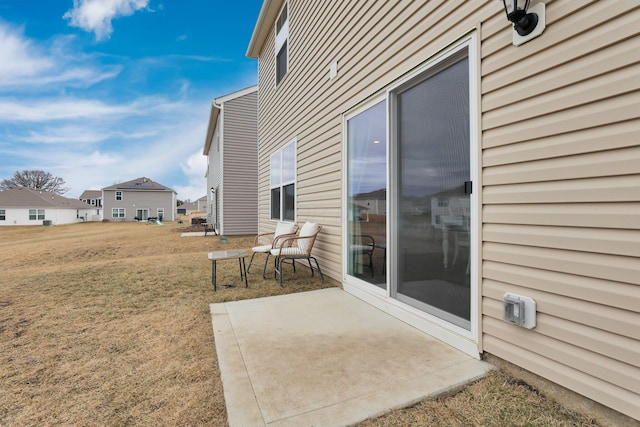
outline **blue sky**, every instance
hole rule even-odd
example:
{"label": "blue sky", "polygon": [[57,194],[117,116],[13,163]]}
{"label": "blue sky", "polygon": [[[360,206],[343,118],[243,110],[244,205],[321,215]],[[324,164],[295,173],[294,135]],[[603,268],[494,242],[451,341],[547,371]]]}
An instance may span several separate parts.
{"label": "blue sky", "polygon": [[243,0],[230,2],[209,0],[0,0],[0,179],[11,178],[16,170],[44,170],[64,179],[69,190],[64,196],[77,198],[85,189],[97,189],[144,176],[176,190],[180,199],[196,199],[206,194],[206,159],[202,154],[212,99],[257,83],[257,61],[244,57],[263,0]]}

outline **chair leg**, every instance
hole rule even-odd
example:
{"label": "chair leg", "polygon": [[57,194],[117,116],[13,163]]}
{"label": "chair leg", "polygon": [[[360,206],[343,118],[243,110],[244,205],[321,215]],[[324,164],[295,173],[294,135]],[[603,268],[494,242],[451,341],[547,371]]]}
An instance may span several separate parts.
{"label": "chair leg", "polygon": [[[309,257],[312,258],[314,260],[318,271],[321,277],[321,283],[325,282],[324,281],[324,277],[319,266],[317,259],[314,257]],[[313,273],[313,268],[312,271]]]}
{"label": "chair leg", "polygon": [[277,263],[279,267],[279,281],[280,287],[283,287],[283,259],[279,259]]}
{"label": "chair leg", "polygon": [[263,273],[263,278],[267,279],[266,278],[266,271],[268,263],[269,257],[270,257],[270,253],[267,253],[266,256],[266,258],[264,262]]}
{"label": "chair leg", "polygon": [[313,278],[314,274],[314,270],[311,263],[311,259],[309,258],[307,258],[308,264],[309,262],[309,267],[311,271],[311,275]]}
{"label": "chair leg", "polygon": [[253,261],[256,254],[256,252],[253,252],[251,257],[250,260],[248,268],[247,267],[247,272],[249,272],[252,265],[254,264]]}

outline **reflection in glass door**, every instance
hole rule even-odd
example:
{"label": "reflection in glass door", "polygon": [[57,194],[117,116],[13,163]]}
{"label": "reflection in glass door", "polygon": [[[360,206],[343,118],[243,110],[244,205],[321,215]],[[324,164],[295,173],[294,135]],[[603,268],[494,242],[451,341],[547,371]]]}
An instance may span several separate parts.
{"label": "reflection in glass door", "polygon": [[386,104],[384,100],[347,119],[347,270],[347,274],[375,285],[386,290],[386,270],[387,177]]}
{"label": "reflection in glass door", "polygon": [[470,154],[469,73],[468,52],[464,49],[416,79],[399,88],[395,93],[395,129],[397,140],[397,157],[396,180],[398,200],[395,260],[397,264],[397,287],[396,298],[458,326],[470,329]]}

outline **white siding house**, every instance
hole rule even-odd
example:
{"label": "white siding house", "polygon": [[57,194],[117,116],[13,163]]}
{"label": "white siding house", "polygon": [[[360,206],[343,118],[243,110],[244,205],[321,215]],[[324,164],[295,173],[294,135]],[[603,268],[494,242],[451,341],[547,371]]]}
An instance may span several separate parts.
{"label": "white siding house", "polygon": [[93,207],[95,211],[92,215],[91,221],[100,221],[103,219],[102,190],[86,190],[80,195],[79,200]]}
{"label": "white siding house", "polygon": [[57,225],[77,223],[92,220],[96,209],[78,200],[65,198],[57,194],[24,188],[0,191],[0,226],[21,225]]}

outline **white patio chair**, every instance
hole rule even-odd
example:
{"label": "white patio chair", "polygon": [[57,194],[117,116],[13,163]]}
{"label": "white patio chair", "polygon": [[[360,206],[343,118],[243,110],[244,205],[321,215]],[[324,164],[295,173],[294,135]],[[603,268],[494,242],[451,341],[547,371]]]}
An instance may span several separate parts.
{"label": "white patio chair", "polygon": [[[295,260],[307,259],[311,272],[312,277],[317,270],[321,277],[323,283],[324,277],[319,266],[317,259],[311,255],[312,250],[317,236],[323,227],[315,223],[306,222],[302,227],[297,235],[289,236],[280,236],[274,240],[273,247],[270,252],[275,259],[274,275],[279,276],[280,286],[282,286],[283,276],[282,266],[285,261],[289,260],[292,262],[295,273]],[[311,260],[315,262],[315,267],[312,266]]]}
{"label": "white patio chair", "polygon": [[[263,266],[263,277],[266,278],[266,270],[269,259],[271,255],[270,251],[273,247],[273,244],[277,237],[288,235],[295,235],[298,228],[297,224],[286,222],[278,222],[278,223],[274,232],[258,234],[255,238],[254,243],[254,247],[252,247],[252,255],[247,270],[248,273],[252,265]],[[254,261],[256,254],[265,254],[266,256],[263,264]]]}

